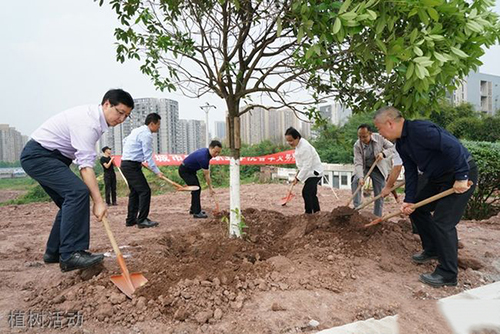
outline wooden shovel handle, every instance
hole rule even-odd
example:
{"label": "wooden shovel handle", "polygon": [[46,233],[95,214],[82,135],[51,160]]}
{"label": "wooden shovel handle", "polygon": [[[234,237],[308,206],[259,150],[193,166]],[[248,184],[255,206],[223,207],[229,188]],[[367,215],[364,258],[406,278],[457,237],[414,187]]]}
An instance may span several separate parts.
{"label": "wooden shovel handle", "polygon": [[163,175],[162,175],[159,177],[166,181],[178,188],[181,188],[184,187],[179,184],[171,180]]}
{"label": "wooden shovel handle", "polygon": [[[454,187],[449,189],[444,191],[412,205],[411,208],[414,209],[421,207],[425,205],[452,194],[455,193]],[[381,222],[399,215],[403,212],[397,211],[390,214],[384,216],[373,221],[365,226],[366,227],[375,225]],[[469,186],[472,186],[473,182],[469,181]]]}
{"label": "wooden shovel handle", "polygon": [[119,248],[113,235],[109,225],[109,220],[108,222],[107,217],[103,217],[102,220],[105,230],[112,245],[114,251],[117,256],[117,257],[121,255],[121,252]]}
{"label": "wooden shovel handle", "polygon": [[[380,194],[367,201],[357,208],[356,209],[356,210],[360,210],[368,205],[382,197],[382,194]],[[400,182],[395,184],[390,190],[391,193],[393,191],[405,184],[405,182],[404,180]]]}
{"label": "wooden shovel handle", "polygon": [[115,165],[117,168],[120,174],[127,186],[128,189],[129,186],[128,182],[121,170],[121,168]]}
{"label": "wooden shovel handle", "polygon": [[[364,183],[363,181],[364,184],[368,178],[376,166],[376,165],[381,159],[380,160],[378,156],[377,157],[366,175],[363,179]],[[362,185],[360,184],[358,184],[358,186],[355,191],[349,199],[347,203],[346,202],[346,206],[349,206],[350,203],[356,195],[359,190],[361,189]]]}

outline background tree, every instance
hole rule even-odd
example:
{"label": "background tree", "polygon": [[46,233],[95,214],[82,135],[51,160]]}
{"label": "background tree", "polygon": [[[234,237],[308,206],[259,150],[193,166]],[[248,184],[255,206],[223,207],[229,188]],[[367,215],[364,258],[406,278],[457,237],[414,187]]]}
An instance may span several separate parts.
{"label": "background tree", "polygon": [[239,199],[240,116],[259,104],[252,102],[252,98],[265,96],[269,102],[263,108],[289,107],[310,117],[317,115],[314,111],[300,108],[310,106],[326,95],[332,94],[356,111],[374,109],[385,103],[391,103],[405,110],[412,110],[435,101],[446,87],[453,86],[455,78],[463,76],[480,64],[478,58],[484,53],[481,48],[493,44],[498,37],[497,17],[489,11],[493,1],[479,0],[471,4],[462,0],[383,1],[375,0],[356,1],[308,0],[203,0],[109,0],[123,27],[116,29],[117,59],[122,62],[128,58],[140,60],[142,72],[151,77],[156,87],[171,90],[178,89],[188,96],[199,97],[209,92],[216,94],[226,102],[229,145],[232,151],[231,170],[230,235],[238,235]]}

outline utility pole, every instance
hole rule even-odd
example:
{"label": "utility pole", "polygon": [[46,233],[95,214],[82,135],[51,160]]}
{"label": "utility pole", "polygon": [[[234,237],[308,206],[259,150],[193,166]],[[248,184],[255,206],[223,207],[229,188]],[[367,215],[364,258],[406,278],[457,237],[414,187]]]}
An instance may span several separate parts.
{"label": "utility pole", "polygon": [[209,141],[209,121],[208,114],[211,108],[215,108],[216,110],[216,106],[214,105],[210,105],[207,101],[206,104],[199,107],[205,112],[206,116],[206,147],[208,147],[210,142]]}

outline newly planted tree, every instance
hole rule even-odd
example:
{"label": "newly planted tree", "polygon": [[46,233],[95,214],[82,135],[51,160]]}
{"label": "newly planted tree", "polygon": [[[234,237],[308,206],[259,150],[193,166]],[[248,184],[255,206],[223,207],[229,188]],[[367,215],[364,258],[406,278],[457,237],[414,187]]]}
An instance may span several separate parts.
{"label": "newly planted tree", "polygon": [[[232,154],[230,171],[231,204],[230,235],[239,236],[237,212],[241,211],[239,196],[240,116],[255,107],[274,108],[288,107],[309,117],[316,116],[311,107],[321,98],[332,95],[356,111],[372,109],[384,103],[391,103],[406,111],[417,111],[442,96],[447,86],[452,88],[456,80],[480,64],[477,58],[483,53],[482,47],[492,45],[498,37],[497,17],[489,11],[491,1],[483,0],[473,2],[434,0],[380,1],[376,0],[352,1],[312,0],[308,1],[234,0],[188,1],[170,0],[109,0],[123,27],[116,29],[117,60],[139,59],[143,73],[151,77],[156,87],[169,90],[179,89],[188,96],[199,97],[211,92],[224,100],[227,108],[228,139]],[[265,105],[251,102],[262,99],[263,95],[267,98]]]}

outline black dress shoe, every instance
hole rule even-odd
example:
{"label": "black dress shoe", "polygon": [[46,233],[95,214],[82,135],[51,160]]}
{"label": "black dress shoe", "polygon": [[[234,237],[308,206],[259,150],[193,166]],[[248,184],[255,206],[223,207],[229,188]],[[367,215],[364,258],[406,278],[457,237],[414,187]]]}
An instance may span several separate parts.
{"label": "black dress shoe", "polygon": [[60,260],[60,268],[62,272],[66,272],[78,269],[83,269],[88,268],[100,263],[104,258],[104,254],[92,254],[88,252],[84,251],[77,251],[72,253],[69,259],[65,261]]}
{"label": "black dress shoe", "polygon": [[135,221],[133,222],[126,222],[126,227],[129,227],[137,225],[137,222]]}
{"label": "black dress shoe", "polygon": [[423,264],[428,262],[432,260],[434,260],[438,258],[437,255],[429,254],[424,251],[421,252],[416,254],[415,253],[412,257],[412,261],[419,264]]}
{"label": "black dress shoe", "polygon": [[[206,214],[206,211],[205,210],[201,210],[200,213]],[[190,214],[194,214],[194,212],[190,210],[189,213]]]}
{"label": "black dress shoe", "polygon": [[207,214],[204,212],[202,211],[196,214],[193,214],[193,217],[196,218],[208,218]]}
{"label": "black dress shoe", "polygon": [[139,223],[137,223],[138,228],[147,228],[154,227],[158,225],[159,225],[159,223],[151,221],[152,220],[147,219]]}
{"label": "black dress shoe", "polygon": [[43,259],[44,263],[48,264],[59,263],[59,256],[61,256],[57,253],[58,254],[54,254],[48,253],[46,252],[43,256]]}
{"label": "black dress shoe", "polygon": [[452,278],[445,278],[439,274],[433,273],[425,273],[427,274],[422,274],[419,279],[420,281],[433,287],[452,286],[456,286],[457,284],[457,279],[456,277]]}
{"label": "black dress shoe", "polygon": [[119,204],[115,203],[110,204],[113,206],[119,206],[117,205]]}

